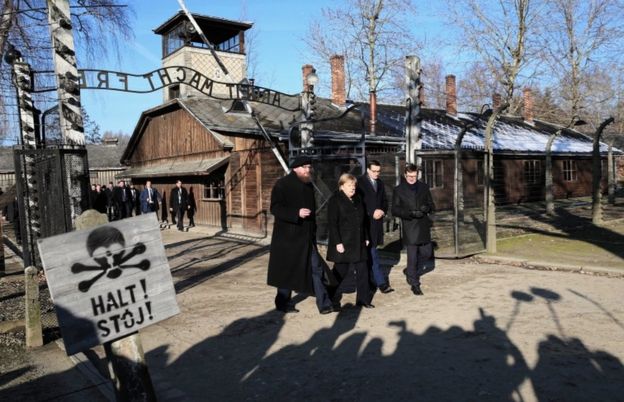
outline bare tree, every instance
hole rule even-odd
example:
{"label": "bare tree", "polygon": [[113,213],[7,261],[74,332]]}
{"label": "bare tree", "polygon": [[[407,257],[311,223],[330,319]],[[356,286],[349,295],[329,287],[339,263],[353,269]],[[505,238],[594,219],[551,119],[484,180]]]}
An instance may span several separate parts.
{"label": "bare tree", "polygon": [[345,56],[345,76],[347,96],[361,100],[367,99],[371,92],[386,100],[401,101],[404,97],[404,59],[406,55],[416,53],[417,42],[409,30],[409,16],[413,9],[412,0],[349,0],[334,8],[323,8],[319,18],[311,22],[304,40],[307,44],[316,66],[328,66],[330,57],[336,53]]}
{"label": "bare tree", "polygon": [[621,48],[624,37],[624,28],[621,22],[624,15],[622,0],[548,0],[548,13],[551,19],[544,32],[544,45],[552,74],[560,83],[561,91],[561,103],[570,118],[580,116],[589,123],[594,144],[592,170],[592,215],[594,223],[599,223],[601,219],[600,190],[601,166],[598,142],[606,125],[612,123],[612,119],[603,120],[606,113],[614,110],[618,94],[615,90],[613,72],[619,69],[611,67],[621,62]]}
{"label": "bare tree", "polygon": [[527,74],[530,70],[532,58],[538,48],[534,38],[537,32],[540,17],[539,0],[500,0],[495,3],[484,0],[462,0],[449,2],[449,7],[452,12],[453,22],[461,29],[463,41],[462,45],[475,54],[494,78],[501,91],[502,99],[501,106],[494,108],[488,118],[485,131],[484,145],[485,151],[484,171],[486,194],[485,212],[486,228],[486,250],[491,253],[496,253],[496,226],[493,183],[493,130],[498,118],[513,102],[519,79],[524,72],[524,79],[533,74]]}
{"label": "bare tree", "polygon": [[[119,58],[117,51],[123,42],[131,39],[133,34],[129,23],[134,12],[118,0],[71,0],[72,23],[76,37],[77,53],[82,57],[81,64],[90,64],[112,52]],[[12,43],[21,53],[25,60],[38,70],[52,70],[52,53],[47,14],[47,0],[2,0],[0,12],[0,50],[4,56],[8,42]],[[0,69],[0,123],[4,127],[3,133],[7,134],[12,122],[6,118],[15,115],[14,87],[11,82],[11,66],[2,62]],[[56,102],[55,95],[38,95],[35,101],[37,106],[41,107],[43,103]],[[48,85],[52,82],[52,77],[48,77]]]}
{"label": "bare tree", "polygon": [[[599,85],[604,75],[600,68],[621,59],[620,49],[624,38],[624,27],[622,23],[624,12],[621,0],[547,0],[549,22],[543,31],[543,41],[551,76],[557,80],[561,88],[561,103],[569,118],[576,115],[585,118],[588,111],[605,102],[605,95]],[[599,118],[593,122],[599,124]]]}

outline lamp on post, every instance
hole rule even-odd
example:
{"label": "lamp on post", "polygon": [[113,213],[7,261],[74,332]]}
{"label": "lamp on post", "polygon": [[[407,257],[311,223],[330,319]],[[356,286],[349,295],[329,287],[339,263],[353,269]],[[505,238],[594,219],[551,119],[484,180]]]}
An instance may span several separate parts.
{"label": "lamp on post", "polygon": [[301,138],[301,148],[308,148],[312,146],[313,138],[312,140],[313,132],[313,124],[310,122],[315,116],[316,107],[315,109],[316,98],[314,91],[314,87],[318,82],[319,79],[315,72],[311,72],[305,76],[305,84],[304,91],[302,94],[302,109],[306,123],[302,124],[300,128]]}

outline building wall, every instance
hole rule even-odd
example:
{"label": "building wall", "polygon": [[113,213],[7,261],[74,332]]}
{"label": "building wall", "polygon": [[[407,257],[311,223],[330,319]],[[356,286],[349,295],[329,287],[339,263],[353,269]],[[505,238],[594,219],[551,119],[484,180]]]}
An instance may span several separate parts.
{"label": "building wall", "polygon": [[149,122],[143,132],[130,160],[132,166],[138,165],[145,166],[161,163],[163,159],[175,157],[179,160],[193,160],[203,157],[215,158],[227,155],[221,143],[213,136],[195,119],[182,109],[178,109],[169,113],[154,117]]}

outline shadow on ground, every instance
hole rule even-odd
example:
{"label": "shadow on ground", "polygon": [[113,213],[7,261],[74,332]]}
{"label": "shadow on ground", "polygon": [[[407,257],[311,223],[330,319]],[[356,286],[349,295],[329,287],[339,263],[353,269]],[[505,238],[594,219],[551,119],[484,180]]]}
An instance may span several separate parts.
{"label": "shadow on ground", "polygon": [[[538,400],[618,400],[621,396],[621,380],[624,376],[624,368],[621,361],[606,351],[589,350],[580,338],[566,337],[554,307],[563,297],[548,289],[532,288],[527,292],[515,291],[510,294],[516,305],[511,318],[503,325],[481,308],[471,330],[454,326],[444,329],[432,326],[421,333],[412,332],[404,321],[395,321],[385,324],[396,331],[397,342],[389,349],[384,340],[357,328],[361,311],[351,306],[343,309],[336,317],[332,325],[319,330],[301,343],[275,345],[286,322],[282,314],[272,311],[254,317],[236,320],[223,329],[221,333],[194,346],[170,364],[166,345],[147,354],[150,366],[162,371],[191,400],[299,400],[522,400],[520,385],[526,381],[531,381]],[[521,352],[507,335],[522,310],[521,304],[545,300],[552,320],[557,324],[558,333],[548,335],[538,343],[539,359],[534,368],[530,368]]]}
{"label": "shadow on ground", "polygon": [[[183,400],[369,400],[373,401],[416,400],[456,401],[471,400],[522,400],[534,398],[527,393],[535,391],[535,399],[542,401],[561,400],[621,400],[621,380],[624,376],[624,367],[621,361],[607,351],[590,349],[578,338],[566,336],[555,307],[564,297],[548,289],[533,287],[527,291],[515,290],[511,292],[511,302],[515,303],[512,315],[506,323],[501,323],[481,307],[471,330],[452,325],[446,329],[431,326],[421,333],[411,331],[405,321],[392,321],[385,324],[396,332],[396,342],[385,346],[384,340],[358,327],[361,310],[351,306],[344,307],[329,327],[320,329],[300,343],[279,344],[279,335],[286,324],[285,315],[274,311],[233,321],[218,334],[197,344],[171,362],[166,345],[151,351],[146,355],[150,370],[155,371],[184,394]],[[559,333],[546,335],[537,345],[538,360],[533,368],[529,367],[522,353],[507,335],[522,312],[523,305],[536,301],[546,304]],[[67,387],[68,379],[76,374],[68,371],[48,375],[27,383],[0,390],[0,400],[45,400],[42,390],[48,390],[48,397],[71,396],[58,387],[59,383]],[[0,384],[6,384],[30,368],[0,374]],[[581,293],[568,289],[571,297],[583,297],[613,319],[613,315],[597,303]],[[533,387],[520,386],[528,380]]]}

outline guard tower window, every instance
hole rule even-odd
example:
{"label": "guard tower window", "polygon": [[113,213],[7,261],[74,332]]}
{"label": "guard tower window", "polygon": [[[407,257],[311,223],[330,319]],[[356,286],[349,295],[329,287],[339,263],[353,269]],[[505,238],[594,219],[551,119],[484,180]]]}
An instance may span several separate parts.
{"label": "guard tower window", "polygon": [[169,94],[169,99],[179,98],[180,96],[180,86],[179,84],[177,85],[172,85],[168,88]]}
{"label": "guard tower window", "polygon": [[[252,24],[243,22],[228,20],[197,14],[193,14],[194,18],[208,40],[217,51],[244,54],[244,32],[252,27]],[[153,31],[157,34],[162,35],[163,39],[163,59],[180,49],[184,47],[207,48],[194,26],[188,20],[186,16],[183,12],[179,12]]]}

